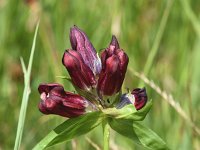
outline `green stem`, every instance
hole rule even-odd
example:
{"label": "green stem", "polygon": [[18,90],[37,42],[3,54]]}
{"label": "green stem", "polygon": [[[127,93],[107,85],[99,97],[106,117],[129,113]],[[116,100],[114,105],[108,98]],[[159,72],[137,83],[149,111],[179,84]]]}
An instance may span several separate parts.
{"label": "green stem", "polygon": [[109,143],[110,133],[109,128],[110,128],[108,123],[106,118],[105,120],[102,124],[103,129],[103,133],[104,141],[103,139],[104,143],[104,150],[109,150]]}

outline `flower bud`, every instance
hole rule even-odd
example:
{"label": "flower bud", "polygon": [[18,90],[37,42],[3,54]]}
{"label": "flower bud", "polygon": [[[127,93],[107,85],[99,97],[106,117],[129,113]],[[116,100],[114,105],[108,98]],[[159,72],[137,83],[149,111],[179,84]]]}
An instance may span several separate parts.
{"label": "flower bud", "polygon": [[85,113],[86,108],[90,105],[92,105],[91,103],[82,97],[76,94],[71,93],[69,92],[65,92],[63,86],[59,84],[54,83],[52,84],[40,84],[38,88],[38,92],[39,90],[41,100],[39,104],[39,109],[42,113],[47,114],[54,114],[70,118],[79,116]]}
{"label": "flower bud", "polygon": [[119,65],[120,61],[118,57],[114,55],[114,56],[109,57],[106,61],[105,68],[101,73],[98,82],[98,88],[97,86],[99,93],[105,95],[110,96],[116,93],[120,83],[120,67]]}
{"label": "flower bud", "polygon": [[89,40],[86,34],[77,27],[75,25],[70,31],[70,39],[71,45],[73,50],[75,50],[80,53],[80,54],[82,57],[85,64],[93,71],[94,75],[98,75],[100,73],[101,69],[101,62],[97,54],[95,49],[92,44]]}
{"label": "flower bud", "polygon": [[121,49],[119,49],[119,45],[117,40],[115,36],[113,36],[111,42],[109,46],[109,48],[105,49],[101,55],[102,66],[102,70],[98,81],[98,89],[100,93],[101,94],[110,96],[120,91],[125,75],[127,69],[128,61],[128,57],[125,52]]}
{"label": "flower bud", "polygon": [[110,43],[110,47],[113,47],[113,51],[114,50],[120,49],[120,47],[117,39],[116,36],[113,35]]}
{"label": "flower bud", "polygon": [[127,105],[133,103],[135,107],[137,111],[138,110],[142,109],[145,105],[148,99],[146,92],[146,89],[145,88],[139,89],[141,88],[137,88],[135,89],[130,93],[132,94],[123,94],[120,99],[120,101],[117,105],[116,108],[120,109],[121,108],[122,108]]}
{"label": "flower bud", "polygon": [[146,89],[145,88],[139,89],[141,88],[138,88],[134,89],[131,93],[133,96],[134,94],[135,100],[134,104],[137,110],[138,110],[145,106],[146,103],[148,99],[146,92]]}
{"label": "flower bud", "polygon": [[91,87],[96,85],[96,82],[95,77],[93,73],[89,67],[85,64],[80,54],[76,51],[72,50],[67,50],[69,51],[65,51],[62,61],[64,66],[65,66],[68,71],[70,76],[71,76],[72,82],[73,84],[81,89],[87,89],[91,88]]}

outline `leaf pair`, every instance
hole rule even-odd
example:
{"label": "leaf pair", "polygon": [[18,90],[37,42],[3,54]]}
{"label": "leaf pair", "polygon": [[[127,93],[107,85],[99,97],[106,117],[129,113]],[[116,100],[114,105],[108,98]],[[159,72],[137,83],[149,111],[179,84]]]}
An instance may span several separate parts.
{"label": "leaf pair", "polygon": [[117,109],[113,108],[105,109],[101,112],[100,111],[96,112],[87,113],[87,114],[74,118],[69,119],[63,123],[58,126],[52,131],[34,147],[34,150],[46,148],[65,141],[69,141],[76,137],[87,133],[99,125],[106,122],[110,125],[111,128],[120,134],[128,138],[129,138],[138,144],[143,146],[149,149],[158,150],[164,149],[168,149],[165,143],[158,135],[148,128],[144,126],[140,123],[137,121],[143,120],[150,109],[153,102],[149,101],[144,108],[138,111],[134,109],[133,105],[128,105],[121,109]]}
{"label": "leaf pair", "polygon": [[143,146],[148,149],[157,150],[166,150],[168,149],[166,143],[154,132],[148,128],[144,126],[140,123],[136,121],[123,119],[110,119],[109,122],[109,124],[113,130],[114,130],[120,134],[126,137],[131,139],[132,140],[136,143]]}

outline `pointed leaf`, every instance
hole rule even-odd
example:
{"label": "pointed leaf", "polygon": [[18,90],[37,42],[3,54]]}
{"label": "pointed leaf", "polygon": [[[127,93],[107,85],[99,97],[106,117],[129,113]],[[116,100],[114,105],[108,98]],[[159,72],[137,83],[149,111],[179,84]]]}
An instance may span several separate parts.
{"label": "pointed leaf", "polygon": [[144,126],[138,122],[132,120],[118,119],[111,119],[110,117],[109,123],[112,129],[119,133],[120,134],[128,138],[129,138],[138,144],[143,146],[148,149],[157,150],[168,150],[168,148],[165,142],[154,132],[150,129]]}
{"label": "pointed leaf", "polygon": [[37,144],[34,148],[34,150],[41,149],[43,149],[47,147],[52,146],[59,143],[73,139],[73,138],[87,133],[96,127],[101,123],[103,118],[103,114],[99,112],[91,112],[93,113],[88,113],[84,115],[74,118],[69,119],[58,126],[53,130]]}
{"label": "pointed leaf", "polygon": [[65,79],[72,83],[72,81],[70,77],[66,76],[55,76],[62,79]]}

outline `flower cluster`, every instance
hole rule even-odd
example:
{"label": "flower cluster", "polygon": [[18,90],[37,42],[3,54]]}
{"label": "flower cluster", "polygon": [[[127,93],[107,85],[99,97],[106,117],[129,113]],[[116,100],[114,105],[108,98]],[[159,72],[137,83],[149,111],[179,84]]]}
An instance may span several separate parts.
{"label": "flower cluster", "polygon": [[87,110],[94,111],[101,109],[115,107],[119,109],[123,107],[128,104],[133,104],[137,110],[141,109],[145,105],[147,101],[147,96],[145,88],[141,89],[138,88],[133,90],[131,93],[121,94],[121,89],[125,76],[129,59],[126,53],[120,47],[117,39],[114,35],[108,47],[102,51],[100,59],[94,47],[90,41],[85,33],[78,28],[79,27],[73,26],[70,31],[70,40],[72,48],[65,51],[62,60],[63,64],[67,70],[71,78],[71,82],[75,88],[78,94],[71,93],[65,91],[62,85],[56,83],[46,84],[40,84],[38,89],[40,94],[41,100],[39,104],[39,109],[42,113],[47,114],[56,114],[62,116],[72,118],[84,114]]}

